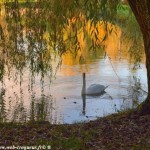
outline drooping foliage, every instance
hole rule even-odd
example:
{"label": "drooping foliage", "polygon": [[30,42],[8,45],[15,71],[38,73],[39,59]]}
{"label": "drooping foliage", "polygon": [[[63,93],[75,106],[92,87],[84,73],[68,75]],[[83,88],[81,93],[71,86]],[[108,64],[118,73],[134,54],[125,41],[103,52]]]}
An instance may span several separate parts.
{"label": "drooping foliage", "polygon": [[[41,75],[41,81],[45,75],[52,76],[54,71],[52,65],[54,62],[57,65],[61,63],[61,58],[64,53],[70,52],[74,54],[74,58],[75,57],[80,54],[80,60],[84,59],[82,54],[83,50],[81,43],[81,39],[87,41],[88,45],[89,43],[88,50],[96,51],[105,45],[103,45],[109,34],[113,33],[113,25],[117,24],[121,28],[128,25],[130,21],[128,19],[128,23],[120,17],[118,20],[117,16],[119,15],[119,10],[124,9],[125,8],[121,0],[52,0],[40,0],[34,1],[26,0],[22,1],[16,0],[12,1],[7,0],[3,3],[1,3],[1,14],[0,19],[2,20],[0,24],[0,80],[3,81],[3,77],[8,73],[11,77],[15,67],[16,71],[17,69],[15,77],[19,76],[20,80],[22,80],[21,75],[23,75],[24,70],[26,67],[30,67],[31,76],[34,77],[36,73]],[[137,38],[132,42],[136,44],[132,48],[131,54],[135,54],[137,61],[140,61],[141,55],[140,48],[137,47],[139,32],[136,32],[136,29],[140,29],[134,27],[134,20],[133,23],[132,28],[125,33],[127,36],[135,33]],[[103,28],[105,32],[104,34],[101,33],[99,28]],[[148,21],[143,20],[142,22],[148,23]],[[131,2],[134,6],[136,3]],[[34,86],[31,84],[31,88]],[[143,9],[145,7],[143,4]],[[134,19],[133,15],[131,15]],[[34,101],[32,104],[34,105]]]}

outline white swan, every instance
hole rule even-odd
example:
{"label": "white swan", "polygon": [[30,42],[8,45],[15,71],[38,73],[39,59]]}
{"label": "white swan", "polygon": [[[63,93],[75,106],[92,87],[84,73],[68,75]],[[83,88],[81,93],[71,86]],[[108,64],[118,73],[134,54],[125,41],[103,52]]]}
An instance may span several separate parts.
{"label": "white swan", "polygon": [[94,84],[90,85],[86,90],[86,75],[87,74],[83,73],[83,84],[82,91],[82,95],[94,95],[92,96],[97,95],[101,95],[105,90],[108,86],[106,86],[98,84]]}

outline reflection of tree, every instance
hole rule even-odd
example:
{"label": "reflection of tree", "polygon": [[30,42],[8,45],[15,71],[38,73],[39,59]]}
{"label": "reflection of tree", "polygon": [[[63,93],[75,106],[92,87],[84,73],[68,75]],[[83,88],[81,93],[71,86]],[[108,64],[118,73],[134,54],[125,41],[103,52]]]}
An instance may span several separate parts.
{"label": "reflection of tree", "polygon": [[86,95],[82,95],[83,104],[83,108],[82,113],[84,116],[86,113]]}
{"label": "reflection of tree", "polygon": [[21,103],[17,102],[17,104],[15,106],[14,111],[12,115],[14,115],[12,117],[12,121],[17,122],[26,122],[27,118],[27,111],[25,107],[24,106],[23,102],[19,102]]}
{"label": "reflection of tree", "polygon": [[30,95],[31,96],[30,111],[29,118],[30,116],[30,121],[51,121],[53,120],[48,120],[51,118],[47,119],[52,115],[53,103],[53,99],[51,95],[49,96],[45,96],[44,91],[44,82],[45,81],[41,80],[41,94],[40,98],[37,99],[35,94],[37,94],[34,91],[34,79],[32,76],[31,80]]}
{"label": "reflection of tree", "polygon": [[5,89],[3,88],[1,88],[0,95],[0,122],[2,122],[6,120],[6,115],[5,102],[4,95],[5,97]]}
{"label": "reflection of tree", "polygon": [[33,98],[31,104],[30,117],[30,121],[52,121],[54,120],[49,120],[48,117],[50,117],[52,114],[51,115],[53,107],[51,106],[53,105],[52,101],[52,97],[47,97],[43,95],[42,95],[40,99],[39,98],[37,102],[37,100]]}

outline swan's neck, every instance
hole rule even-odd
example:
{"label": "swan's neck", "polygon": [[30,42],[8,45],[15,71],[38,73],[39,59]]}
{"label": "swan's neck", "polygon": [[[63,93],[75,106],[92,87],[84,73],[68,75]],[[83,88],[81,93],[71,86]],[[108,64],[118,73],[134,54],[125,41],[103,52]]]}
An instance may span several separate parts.
{"label": "swan's neck", "polygon": [[83,84],[82,91],[82,95],[85,95],[86,93],[86,76],[84,72],[83,74]]}

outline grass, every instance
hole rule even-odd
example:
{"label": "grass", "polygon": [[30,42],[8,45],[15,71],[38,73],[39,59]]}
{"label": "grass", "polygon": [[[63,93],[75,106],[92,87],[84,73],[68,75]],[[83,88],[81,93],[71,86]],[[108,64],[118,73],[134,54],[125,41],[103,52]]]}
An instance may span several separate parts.
{"label": "grass", "polygon": [[98,120],[87,122],[89,123],[79,123],[71,125],[52,125],[47,122],[37,122],[24,124],[6,123],[0,123],[0,146],[3,145],[7,146],[8,145],[22,146],[29,145],[41,145],[50,146],[55,150],[59,149],[66,150],[78,150],[82,149],[91,150],[104,149],[102,150],[115,149],[129,149],[134,150],[138,149],[142,150],[150,149],[150,115],[141,116],[133,111],[126,112],[108,116],[103,118],[99,118]]}

